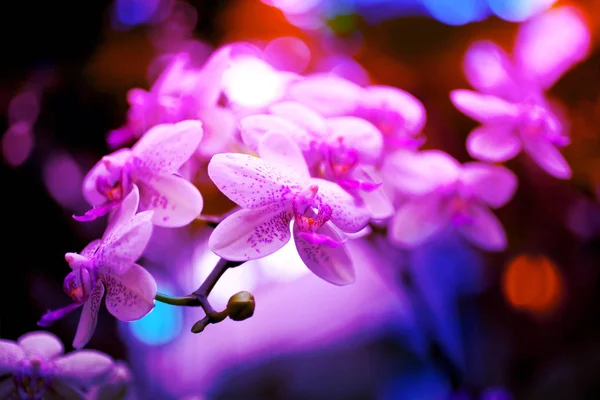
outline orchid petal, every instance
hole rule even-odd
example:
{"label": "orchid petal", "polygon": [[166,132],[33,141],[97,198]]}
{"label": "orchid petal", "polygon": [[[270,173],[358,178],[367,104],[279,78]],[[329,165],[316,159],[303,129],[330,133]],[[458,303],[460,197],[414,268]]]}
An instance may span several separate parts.
{"label": "orchid petal", "polygon": [[282,133],[274,132],[270,132],[263,136],[258,146],[258,153],[262,159],[276,166],[287,174],[297,177],[300,181],[310,178],[308,167],[301,151],[297,144],[288,136]]}
{"label": "orchid petal", "polygon": [[105,273],[100,276],[106,287],[106,296],[105,301],[107,309],[112,315],[122,321],[131,321],[140,319],[147,314],[153,309],[157,286],[155,280],[149,272],[137,264],[133,264],[126,272],[120,275],[109,273]]}
{"label": "orchid petal", "polygon": [[123,225],[114,229],[107,236],[103,238],[103,242],[96,254],[96,265],[100,268],[108,268],[117,273],[122,273],[133,264],[136,260],[140,258],[149,240],[152,233],[152,225],[153,211],[145,211],[137,214]]}
{"label": "orchid petal", "polygon": [[451,184],[457,180],[460,174],[461,166],[457,161],[447,154],[441,151],[435,150],[428,150],[416,153],[404,150],[399,150],[387,156],[384,161],[382,168],[382,174],[387,177],[388,181],[397,188],[400,192],[411,195],[422,195],[430,192],[442,185]]}
{"label": "orchid petal", "polygon": [[83,307],[73,343],[73,347],[77,349],[84,347],[89,341],[95,330],[97,323],[97,317],[105,291],[104,286],[101,281],[98,281],[95,287],[87,300],[83,305]]}
{"label": "orchid petal", "polygon": [[497,208],[502,206],[508,202],[514,195],[516,191],[518,183],[516,175],[510,170],[504,167],[475,162],[471,162],[463,165],[461,177],[461,181],[468,186],[468,190],[473,192],[479,198],[493,208]]}
{"label": "orchid petal", "polygon": [[316,178],[314,178],[309,181],[318,186],[318,191],[315,200],[330,207],[332,211],[331,220],[339,229],[345,232],[352,233],[358,232],[366,226],[371,216],[369,211],[360,198],[354,197],[343,189],[336,183]]}
{"label": "orchid petal", "polygon": [[34,357],[39,357],[45,360],[49,360],[64,353],[64,348],[62,342],[53,334],[43,331],[33,331],[25,334],[18,339],[17,343],[25,352],[29,358]]}
{"label": "orchid petal", "polygon": [[516,156],[521,151],[522,147],[521,141],[515,133],[511,132],[511,128],[502,125],[492,126],[485,125],[474,129],[467,138],[466,146],[468,151],[471,156],[482,161],[497,162],[504,162]]}
{"label": "orchid petal", "polygon": [[271,114],[282,117],[300,127],[315,136],[322,136],[326,134],[326,126],[325,119],[318,113],[312,109],[300,103],[292,101],[284,101],[271,105],[268,109]]}
{"label": "orchid petal", "polygon": [[393,218],[389,230],[389,234],[391,241],[397,244],[408,247],[416,247],[427,241],[444,227],[447,222],[447,216],[444,211],[440,196],[435,193],[409,200],[400,207]]}
{"label": "orchid petal", "polygon": [[120,175],[115,175],[114,171],[110,172],[107,168],[107,162],[110,164],[122,166],[130,159],[131,153],[131,149],[120,149],[102,158],[87,174],[83,181],[82,187],[82,192],[85,199],[89,204],[96,206],[104,204],[107,200],[105,196],[98,191],[97,186],[97,182],[98,178],[106,178],[110,177],[118,181],[120,180]]}
{"label": "orchid petal", "polygon": [[95,252],[96,252],[100,245],[101,245],[102,241],[101,239],[96,239],[89,243],[80,253],[80,255],[87,258],[91,258]]}
{"label": "orchid petal", "polygon": [[399,116],[400,120],[398,121],[400,125],[395,130],[412,136],[420,132],[425,124],[426,120],[426,112],[422,103],[415,97],[411,94],[403,90],[389,86],[372,85],[367,87],[365,95],[361,100],[361,107],[366,108],[368,114],[374,112],[392,112]]}
{"label": "orchid petal", "polygon": [[0,375],[11,373],[19,369],[20,367],[20,361],[25,358],[25,351],[18,345],[15,342],[6,340],[0,339]]}
{"label": "orchid petal", "polygon": [[140,199],[139,189],[136,185],[132,185],[132,188],[128,195],[120,202],[120,206],[111,213],[109,217],[109,222],[103,236],[105,238],[117,229],[123,226],[135,216],[138,210]]}
{"label": "orchid petal", "polygon": [[289,225],[293,216],[290,204],[274,204],[251,210],[244,209],[236,212],[223,220],[211,234],[208,245],[213,252],[223,258],[234,261],[243,261],[265,257],[282,248],[289,240],[291,235]]}
{"label": "orchid petal", "polygon": [[138,173],[152,175],[174,173],[193,155],[201,141],[203,134],[202,122],[195,120],[187,120],[172,124],[161,124],[149,129],[132,148],[132,154],[134,157],[134,167]]}
{"label": "orchid petal", "polygon": [[[334,247],[312,244],[306,240],[300,235],[300,231],[296,223],[293,228],[295,245],[301,259],[305,264],[314,274],[328,282],[340,286],[351,284],[355,282],[355,274],[353,264],[349,254],[344,245]],[[318,233],[331,237],[336,242],[341,242],[343,239],[334,228],[332,228],[330,223],[327,223],[320,228]]]}
{"label": "orchid petal", "polygon": [[212,53],[209,58],[204,64],[198,75],[197,83],[194,89],[194,94],[200,106],[206,107],[213,106],[217,103],[222,91],[222,85],[221,85],[223,73],[230,67],[232,58],[231,54],[232,46],[229,45],[221,47]]}
{"label": "orchid petal", "polygon": [[87,211],[81,216],[73,215],[72,218],[79,222],[88,222],[93,221],[107,214],[114,209],[119,206],[120,202],[117,201],[113,202],[109,202],[99,206],[95,206],[91,209]]}
{"label": "orchid petal", "polygon": [[312,139],[307,131],[290,121],[280,116],[263,114],[258,114],[243,118],[240,122],[240,129],[242,141],[253,151],[258,152],[258,146],[262,137],[268,132],[271,131],[287,134],[299,145],[302,150],[307,150]]}
{"label": "orchid petal", "polygon": [[226,153],[214,155],[208,165],[208,175],[222,193],[241,207],[250,209],[257,208],[276,203],[283,203],[289,196],[291,190],[300,190],[300,183],[292,177],[281,174],[278,168],[256,157],[244,154]]}
{"label": "orchid petal", "polygon": [[469,207],[468,212],[471,221],[457,226],[456,229],[466,238],[481,249],[489,251],[501,251],[505,249],[507,245],[507,239],[503,228],[500,222],[493,213],[483,206],[479,205],[473,205]]}
{"label": "orchid petal", "polygon": [[505,123],[514,121],[518,116],[519,110],[517,105],[492,95],[488,95],[468,90],[459,89],[451,92],[450,97],[451,101],[457,108],[460,111],[471,118],[483,123]]}
{"label": "orchid petal", "polygon": [[54,376],[61,381],[76,386],[88,387],[94,384],[100,383],[110,372],[114,364],[113,359],[106,354],[93,350],[78,350],[57,359],[54,364],[55,368],[54,372]]}
{"label": "orchid petal", "polygon": [[546,89],[550,87],[570,68],[587,57],[590,51],[591,37],[589,30],[580,11],[570,6],[565,6],[548,11],[533,18],[522,24],[518,32],[515,44],[515,57],[518,65],[526,76],[535,80],[542,88]]}
{"label": "orchid petal", "polygon": [[544,170],[553,176],[560,179],[570,179],[572,175],[571,168],[559,150],[549,141],[543,137],[536,137],[534,138],[526,138],[523,143],[525,152]]}
{"label": "orchid petal", "polygon": [[181,177],[173,175],[159,175],[151,179],[138,182],[141,192],[140,209],[153,211],[152,223],[158,226],[169,227],[179,227],[187,225],[193,221],[201,212],[203,208],[203,199],[199,191],[192,183]]}
{"label": "orchid petal", "polygon": [[366,163],[377,163],[383,151],[383,137],[380,131],[371,123],[361,118],[350,116],[330,118],[327,121],[328,134],[330,138],[328,140],[331,145],[342,144],[347,148],[351,148],[357,150],[360,155],[360,161]]}
{"label": "orchid petal", "polygon": [[508,56],[504,50],[494,43],[489,41],[477,41],[470,46],[465,55],[463,66],[467,80],[477,90],[483,93],[501,97],[508,100],[518,100],[522,91],[515,79],[516,77],[514,67]]}
{"label": "orchid petal", "polygon": [[347,80],[332,74],[323,74],[312,75],[290,85],[288,94],[290,98],[320,112],[320,114],[326,117],[338,116],[351,114],[357,107],[364,92],[363,88]]}
{"label": "orchid petal", "polygon": [[236,126],[237,122],[231,110],[225,108],[215,107],[199,110],[198,115],[198,119],[202,122],[204,130],[204,134],[201,142],[196,151],[197,154],[203,157],[208,158],[217,153],[224,151],[233,139],[237,128]]}

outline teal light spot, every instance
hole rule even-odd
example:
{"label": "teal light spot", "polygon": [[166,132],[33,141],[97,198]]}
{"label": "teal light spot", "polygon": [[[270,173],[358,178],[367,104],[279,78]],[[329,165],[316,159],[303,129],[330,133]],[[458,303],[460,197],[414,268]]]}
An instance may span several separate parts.
{"label": "teal light spot", "polygon": [[[183,324],[183,311],[181,307],[174,306],[156,302],[155,307],[150,313],[139,320],[129,323],[128,326],[131,333],[137,340],[148,345],[153,346],[165,344],[173,340],[180,334]],[[159,289],[160,293],[171,294],[170,290]]]}

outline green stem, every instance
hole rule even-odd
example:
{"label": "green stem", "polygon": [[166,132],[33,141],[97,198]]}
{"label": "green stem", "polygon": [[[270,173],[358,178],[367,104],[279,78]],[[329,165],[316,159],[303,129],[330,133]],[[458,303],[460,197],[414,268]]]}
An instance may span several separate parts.
{"label": "green stem", "polygon": [[155,300],[163,303],[178,306],[201,306],[201,302],[199,301],[197,297],[188,295],[189,296],[184,296],[180,297],[170,296],[157,292],[155,298]]}

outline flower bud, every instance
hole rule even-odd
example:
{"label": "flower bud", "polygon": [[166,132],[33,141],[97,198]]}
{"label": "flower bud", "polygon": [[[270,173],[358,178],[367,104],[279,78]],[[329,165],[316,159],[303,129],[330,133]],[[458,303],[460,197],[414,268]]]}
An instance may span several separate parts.
{"label": "flower bud", "polygon": [[252,316],[254,312],[255,308],[255,301],[253,295],[249,292],[245,291],[241,291],[232,296],[229,300],[227,305],[227,309],[229,318],[235,321],[242,321]]}

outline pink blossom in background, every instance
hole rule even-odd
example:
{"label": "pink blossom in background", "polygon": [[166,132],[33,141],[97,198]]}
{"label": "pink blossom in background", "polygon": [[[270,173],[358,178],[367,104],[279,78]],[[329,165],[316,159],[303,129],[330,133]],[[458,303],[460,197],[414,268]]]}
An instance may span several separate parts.
{"label": "pink blossom in background", "polygon": [[434,150],[427,150],[418,153],[399,151],[387,158],[383,170],[396,190],[406,196],[406,200],[397,210],[390,224],[388,232],[391,240],[396,244],[407,247],[416,247],[427,241],[447,227],[451,227],[476,246],[489,251],[500,251],[505,249],[507,245],[506,235],[499,220],[489,209],[503,207],[513,196],[517,187],[517,177],[505,167],[476,162],[472,162],[461,165],[454,159],[442,151]]}
{"label": "pink blossom in background", "polygon": [[520,27],[514,48],[513,60],[494,43],[485,41],[475,42],[465,56],[464,68],[468,80],[478,92],[466,90],[456,90],[451,93],[451,100],[459,110],[483,124],[471,132],[467,140],[467,149],[472,156],[485,161],[502,162],[512,158],[523,150],[543,169],[557,178],[566,179],[571,178],[571,170],[567,162],[557,148],[567,146],[570,141],[564,122],[559,119],[554,105],[545,97],[544,92],[554,84],[567,70],[587,56],[590,45],[590,33],[577,9],[567,6],[551,10],[526,22]]}
{"label": "pink blossom in background", "polygon": [[103,237],[90,243],[81,253],[66,253],[65,258],[72,270],[64,280],[64,292],[70,296],[74,303],[63,308],[46,313],[37,324],[47,326],[78,308],[83,307],[79,323],[73,344],[74,348],[81,348],[86,345],[95,330],[99,308],[106,291],[106,305],[109,312],[121,320],[128,321],[139,319],[151,311],[154,306],[154,299],[156,292],[156,284],[151,274],[134,262],[143,254],[152,233],[152,211],[146,211],[136,214],[139,201],[139,191],[135,185],[124,201],[118,213],[114,215]]}
{"label": "pink blossom in background", "polygon": [[114,365],[114,361],[109,356],[94,350],[78,350],[63,356],[64,350],[63,345],[55,335],[45,331],[34,331],[21,336],[16,342],[0,339],[0,375],[8,375],[0,384],[0,397],[7,399],[15,398],[32,399],[48,398],[53,395],[62,398],[84,398],[81,390],[88,389],[100,382],[110,373]]}
{"label": "pink blossom in background", "polygon": [[134,184],[140,189],[140,209],[153,211],[153,223],[160,226],[175,227],[187,225],[199,215],[203,207],[203,199],[197,188],[187,180],[176,174],[179,169],[194,153],[201,141],[203,133],[202,124],[198,121],[190,120],[172,124],[161,124],[153,127],[130,149],[121,149],[103,158],[88,174],[83,183],[84,196],[94,207],[82,216],[73,216],[80,221],[90,221],[102,216],[119,206]]}

